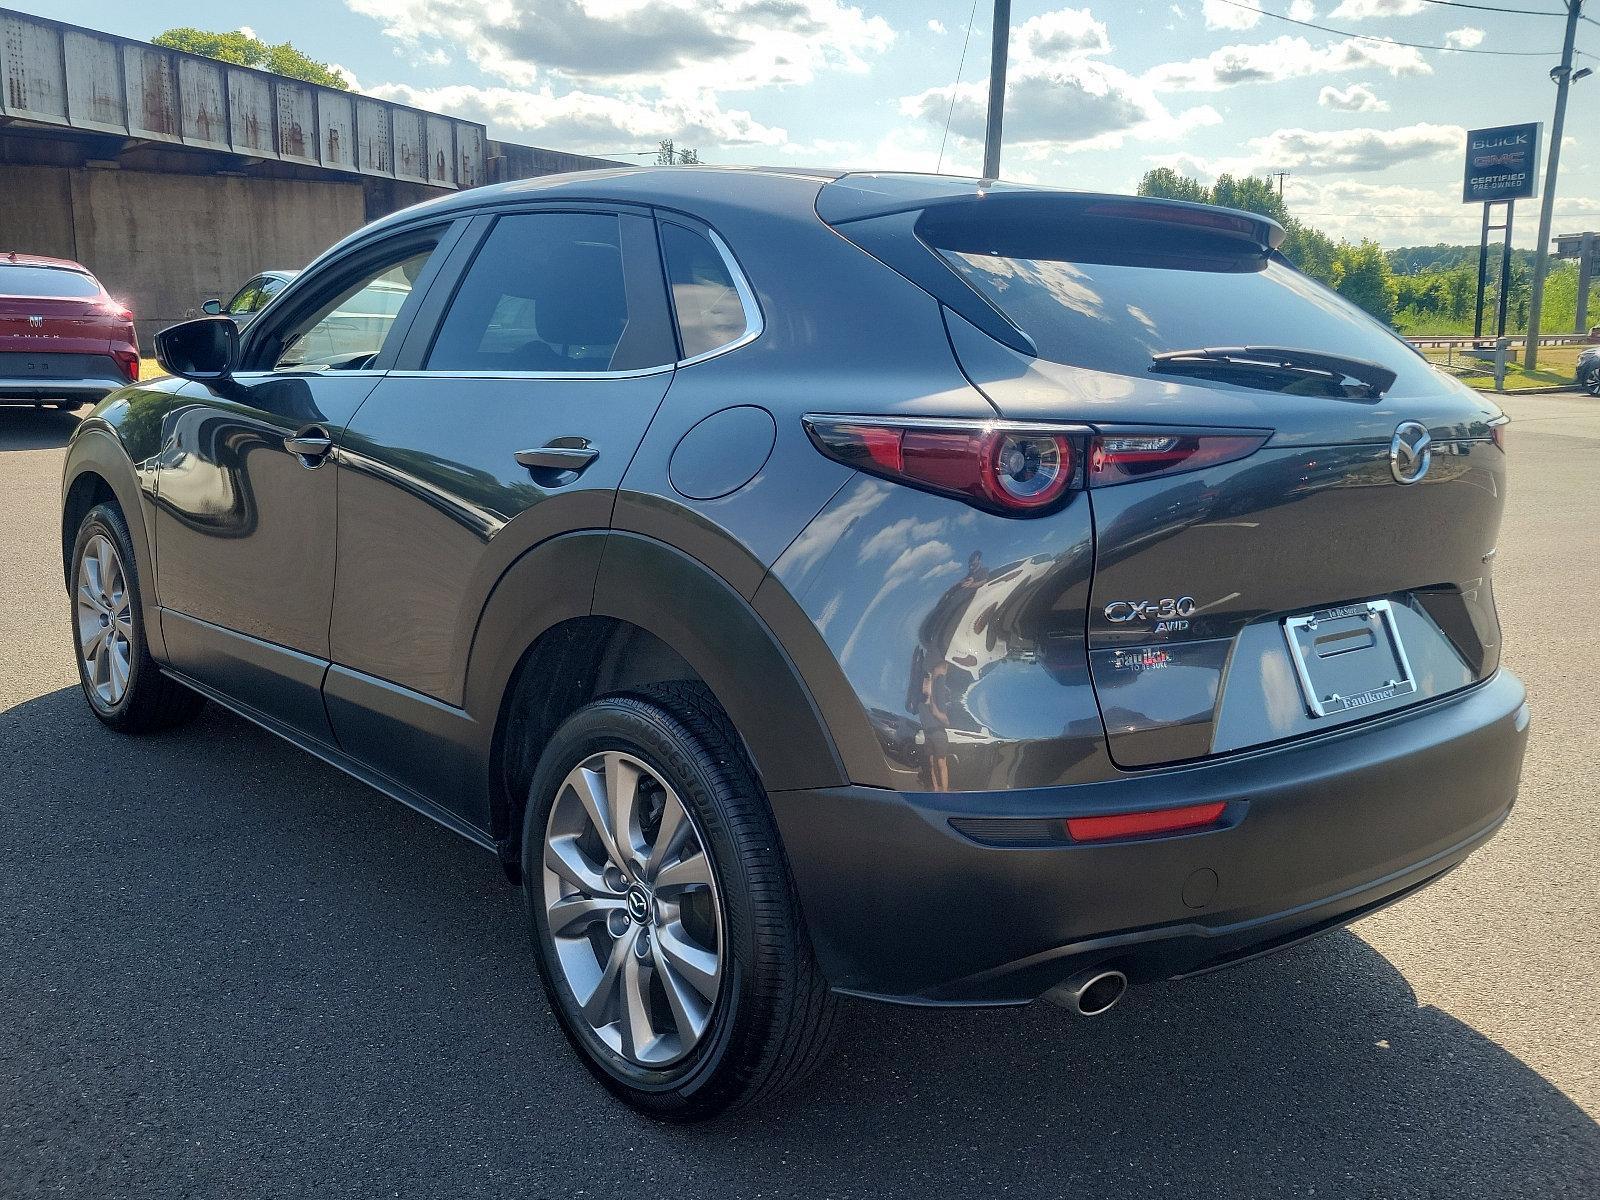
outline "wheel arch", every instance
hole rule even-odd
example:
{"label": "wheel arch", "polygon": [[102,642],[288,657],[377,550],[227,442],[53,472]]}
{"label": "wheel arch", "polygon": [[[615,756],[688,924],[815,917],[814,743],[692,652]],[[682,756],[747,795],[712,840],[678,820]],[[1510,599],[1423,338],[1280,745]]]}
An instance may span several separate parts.
{"label": "wheel arch", "polygon": [[467,676],[467,710],[494,729],[488,746],[491,832],[508,867],[518,862],[524,793],[546,740],[564,718],[590,700],[652,683],[685,678],[705,685],[743,739],[764,787],[770,791],[843,785],[846,773],[825,722],[793,662],[771,630],[734,588],[697,560],[657,540],[631,534],[589,531],[564,535],[533,548],[508,569],[488,601],[473,642]]}
{"label": "wheel arch", "polygon": [[99,503],[108,502],[117,505],[127,526],[133,546],[141,606],[146,614],[146,638],[152,656],[161,661],[166,656],[158,620],[151,619],[159,604],[154,547],[149,534],[137,471],[116,435],[109,428],[81,425],[69,448],[62,484],[61,538],[63,585],[70,592],[72,585],[72,553],[79,527],[87,513]]}

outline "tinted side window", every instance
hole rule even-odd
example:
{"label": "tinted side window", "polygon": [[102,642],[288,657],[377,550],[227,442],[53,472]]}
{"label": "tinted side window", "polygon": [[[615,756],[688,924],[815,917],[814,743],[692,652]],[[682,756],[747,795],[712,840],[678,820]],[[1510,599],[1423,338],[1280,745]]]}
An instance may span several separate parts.
{"label": "tinted side window", "polygon": [[319,307],[298,320],[284,333],[284,348],[275,365],[276,369],[308,367],[355,370],[364,368],[382,348],[394,325],[396,318],[432,254],[433,246],[413,250],[402,260],[368,270]]}
{"label": "tinted side window", "polygon": [[251,281],[242,288],[227,305],[226,310],[229,314],[240,315],[252,313],[262,306],[261,280],[257,279]]}
{"label": "tinted side window", "polygon": [[728,265],[711,241],[700,233],[674,223],[663,223],[660,228],[683,357],[692,358],[733,342],[745,333],[747,324],[744,309]]}
{"label": "tinted side window", "polygon": [[446,313],[426,362],[427,370],[572,373],[601,372],[634,366],[624,346],[633,313],[625,274],[620,221],[616,215],[593,213],[524,213],[500,217],[478,251]]}

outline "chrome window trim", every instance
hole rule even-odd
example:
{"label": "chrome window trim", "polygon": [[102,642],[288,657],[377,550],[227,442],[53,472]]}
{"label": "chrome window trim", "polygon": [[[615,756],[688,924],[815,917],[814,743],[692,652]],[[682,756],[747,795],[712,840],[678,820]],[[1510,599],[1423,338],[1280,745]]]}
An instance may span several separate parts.
{"label": "chrome window trim", "polygon": [[[696,225],[668,216],[663,221],[706,236],[721,257],[730,274],[745,316],[745,331],[738,337],[722,345],[676,362],[677,367],[691,366],[743,347],[758,338],[764,331],[764,318],[755,295],[731,250],[717,232],[709,226]],[[681,339],[674,300],[672,315],[675,328]],[[666,284],[670,295],[671,289],[670,272],[666,272]],[[663,265],[665,270],[665,258],[663,254]]]}
{"label": "chrome window trim", "polygon": [[615,371],[572,372],[427,370],[423,369],[390,370],[380,373],[397,378],[474,379],[566,380],[571,381],[638,378],[671,372],[676,364],[668,362],[645,368]]}

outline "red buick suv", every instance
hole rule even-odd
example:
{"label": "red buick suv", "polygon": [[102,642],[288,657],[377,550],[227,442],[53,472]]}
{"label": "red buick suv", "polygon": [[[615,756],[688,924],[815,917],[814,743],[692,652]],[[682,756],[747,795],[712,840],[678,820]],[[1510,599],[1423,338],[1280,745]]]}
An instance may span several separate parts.
{"label": "red buick suv", "polygon": [[25,403],[75,407],[98,400],[110,392],[139,378],[139,354],[132,313],[109,293],[87,268],[73,261],[15,252],[0,253],[0,404]]}

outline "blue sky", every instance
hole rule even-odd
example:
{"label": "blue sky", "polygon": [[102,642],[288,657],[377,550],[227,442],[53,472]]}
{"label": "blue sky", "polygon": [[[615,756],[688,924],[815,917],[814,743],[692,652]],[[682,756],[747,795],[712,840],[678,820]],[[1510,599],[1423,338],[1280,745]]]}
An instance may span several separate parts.
{"label": "blue sky", "polygon": [[[664,135],[698,149],[705,161],[935,169],[944,139],[943,169],[972,172],[979,162],[991,0],[979,0],[961,85],[954,87],[972,0],[848,3],[844,0],[278,0],[246,6],[184,0],[5,0],[20,9],[144,39],[174,24],[226,29],[241,21],[266,41],[290,40],[310,55],[342,66],[364,91],[487,122],[494,136],[561,149],[605,153],[647,149]],[[1152,166],[1170,165],[1207,179],[1219,172],[1290,171],[1286,194],[1296,214],[1340,237],[1374,236],[1387,245],[1476,240],[1478,209],[1458,203],[1464,129],[1550,118],[1555,93],[1546,72],[1559,58],[1561,0],[1479,0],[1556,16],[1502,14],[1428,0],[1100,0],[1064,5],[1015,0],[1004,176],[1064,186],[1125,192]],[[1599,75],[1574,87],[1557,207],[1557,232],[1600,226],[1600,79]],[[1400,41],[1549,53],[1530,57],[1496,57],[1403,47]],[[1293,25],[1272,15],[1297,17],[1383,41],[1354,39]],[[1519,214],[1517,244],[1531,245],[1538,214],[1530,203]],[[1600,56],[1600,24],[1580,24],[1579,47]]]}

